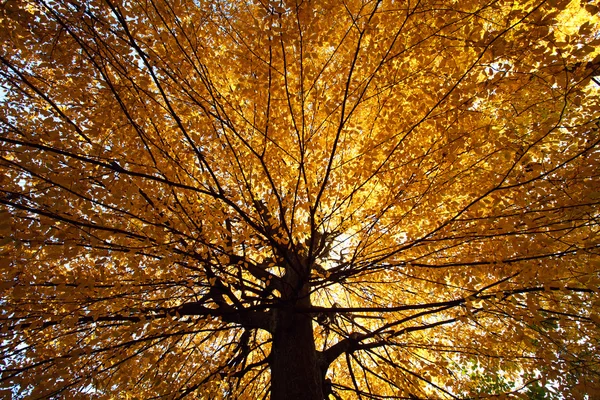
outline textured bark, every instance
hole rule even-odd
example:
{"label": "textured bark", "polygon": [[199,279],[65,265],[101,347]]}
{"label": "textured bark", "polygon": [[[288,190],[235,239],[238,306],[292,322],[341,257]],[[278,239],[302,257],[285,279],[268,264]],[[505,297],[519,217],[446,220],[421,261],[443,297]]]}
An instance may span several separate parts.
{"label": "textured bark", "polygon": [[313,336],[312,321],[309,315],[297,313],[290,310],[283,309],[278,311],[274,316],[273,342],[271,356],[271,370],[272,400],[320,400],[324,399],[323,390],[323,380],[319,365]]}

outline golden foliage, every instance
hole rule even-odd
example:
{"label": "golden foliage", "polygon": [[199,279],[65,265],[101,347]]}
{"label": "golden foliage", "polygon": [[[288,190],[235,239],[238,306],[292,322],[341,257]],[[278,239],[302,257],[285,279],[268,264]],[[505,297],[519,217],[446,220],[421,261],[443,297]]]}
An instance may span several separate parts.
{"label": "golden foliage", "polygon": [[[276,361],[269,355],[284,315],[311,317],[313,352],[326,378],[318,390],[331,398],[459,398],[494,395],[524,398],[535,389],[572,398],[599,396],[600,256],[599,7],[575,0],[421,1],[162,0],[134,1],[12,0],[0,4],[0,136],[1,348],[0,387],[17,398],[258,398],[268,395]],[[306,373],[298,360],[297,375]]]}

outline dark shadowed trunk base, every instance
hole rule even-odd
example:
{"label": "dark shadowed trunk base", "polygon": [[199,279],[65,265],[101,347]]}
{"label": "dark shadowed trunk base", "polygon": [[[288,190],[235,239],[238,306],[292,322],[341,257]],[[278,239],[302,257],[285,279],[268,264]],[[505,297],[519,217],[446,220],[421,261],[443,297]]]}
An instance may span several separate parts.
{"label": "dark shadowed trunk base", "polygon": [[311,318],[307,315],[298,314],[288,310],[279,310],[276,317],[276,325],[273,334],[273,340],[271,356],[271,400],[324,400],[323,380],[317,360],[317,355],[314,342]]}

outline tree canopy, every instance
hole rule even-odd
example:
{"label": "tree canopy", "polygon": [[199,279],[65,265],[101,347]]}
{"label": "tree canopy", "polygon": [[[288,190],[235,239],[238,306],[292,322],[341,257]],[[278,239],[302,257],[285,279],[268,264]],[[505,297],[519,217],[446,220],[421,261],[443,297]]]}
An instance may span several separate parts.
{"label": "tree canopy", "polygon": [[0,254],[0,387],[4,395],[19,398],[383,399],[508,397],[531,398],[600,396],[600,77],[600,26],[596,4],[575,0],[10,0],[0,3]]}

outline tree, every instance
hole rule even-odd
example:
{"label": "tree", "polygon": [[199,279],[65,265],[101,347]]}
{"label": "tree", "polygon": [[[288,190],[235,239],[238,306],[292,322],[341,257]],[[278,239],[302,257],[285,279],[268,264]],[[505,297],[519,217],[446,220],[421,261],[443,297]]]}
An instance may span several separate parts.
{"label": "tree", "polygon": [[598,7],[587,2],[556,0],[393,1],[207,0],[8,0],[1,4],[1,190],[1,388],[16,398],[249,398],[298,399],[465,398],[498,394],[520,397],[562,392],[566,399],[599,396],[600,178],[598,69],[600,65]]}

